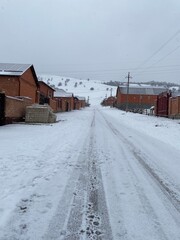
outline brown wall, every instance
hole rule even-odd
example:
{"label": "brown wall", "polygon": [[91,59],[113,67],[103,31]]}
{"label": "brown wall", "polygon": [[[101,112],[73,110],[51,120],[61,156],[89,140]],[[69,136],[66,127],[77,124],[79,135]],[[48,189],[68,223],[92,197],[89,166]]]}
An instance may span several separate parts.
{"label": "brown wall", "polygon": [[81,106],[81,108],[84,108],[85,106],[85,100],[80,100]]}
{"label": "brown wall", "polygon": [[20,92],[19,85],[19,79],[18,77],[10,76],[0,76],[0,91],[5,93],[6,95],[13,96],[19,96],[19,90]]}
{"label": "brown wall", "polygon": [[178,97],[173,97],[169,98],[169,117],[172,118],[180,118],[180,96],[176,96]]}
{"label": "brown wall", "polygon": [[52,98],[54,97],[54,90],[52,89],[47,85],[41,82],[39,82],[40,89],[39,87],[40,91],[40,94],[41,92],[44,96]]}
{"label": "brown wall", "polygon": [[61,112],[70,111],[74,109],[74,98],[72,97],[55,97],[54,99],[56,100],[57,104],[57,112]]}
{"label": "brown wall", "polygon": [[34,79],[34,77],[30,68],[20,77],[20,95],[17,96],[27,96],[31,98],[33,103],[38,103],[39,101],[37,93],[38,88],[37,87],[36,83]]}
{"label": "brown wall", "polygon": [[21,119],[26,116],[25,115],[26,106],[30,106],[32,104],[32,100],[29,98],[23,98],[21,99],[13,97],[6,96],[5,107],[5,117],[6,119],[11,121],[12,120],[17,120]]}
{"label": "brown wall", "polygon": [[81,102],[77,99],[75,99],[74,102],[74,110],[80,110],[81,106]]}
{"label": "brown wall", "polygon": [[[157,98],[157,95],[147,95],[129,94],[128,97],[128,105],[130,109],[133,108],[148,108],[152,106],[154,106],[155,102]],[[118,93],[117,96],[117,107],[120,107],[125,108],[126,106],[127,99],[127,95],[125,94]]]}
{"label": "brown wall", "polygon": [[57,104],[56,100],[50,99],[49,102],[50,107],[52,108],[53,112],[57,112]]}
{"label": "brown wall", "polygon": [[18,96],[24,96],[28,97],[32,99],[32,103],[38,103],[39,101],[39,99],[37,93],[38,88],[34,79],[34,77],[30,68],[27,71],[19,77],[9,76],[0,76],[0,89],[3,93],[4,91],[6,95],[15,97]]}

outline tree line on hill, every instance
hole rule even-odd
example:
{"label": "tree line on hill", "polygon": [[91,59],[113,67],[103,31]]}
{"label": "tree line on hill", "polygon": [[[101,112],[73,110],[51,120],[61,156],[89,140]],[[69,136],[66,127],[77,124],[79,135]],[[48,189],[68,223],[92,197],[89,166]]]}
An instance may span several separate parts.
{"label": "tree line on hill", "polygon": [[[135,84],[139,85],[146,84],[152,86],[166,87],[168,88],[173,87],[175,86],[180,87],[180,84],[167,82],[163,81],[162,82],[156,81],[149,81],[147,82],[131,82],[131,84]],[[110,81],[108,82],[107,82],[102,83],[106,85],[115,86],[126,85],[128,83],[126,82],[114,81]]]}

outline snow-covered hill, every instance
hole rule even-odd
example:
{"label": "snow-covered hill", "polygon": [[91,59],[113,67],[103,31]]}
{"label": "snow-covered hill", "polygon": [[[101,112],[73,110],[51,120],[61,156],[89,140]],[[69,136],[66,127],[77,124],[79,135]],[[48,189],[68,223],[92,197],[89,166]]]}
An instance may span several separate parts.
{"label": "snow-covered hill", "polygon": [[101,102],[105,97],[109,97],[111,94],[111,88],[112,90],[112,95],[115,96],[117,87],[110,86],[103,84],[103,82],[96,80],[86,80],[64,77],[53,75],[39,75],[38,78],[39,80],[43,81],[49,85],[54,88],[57,88],[65,90],[65,91],[74,93],[75,96],[81,96],[86,98],[87,100],[89,96],[89,101],[91,105],[99,105]]}

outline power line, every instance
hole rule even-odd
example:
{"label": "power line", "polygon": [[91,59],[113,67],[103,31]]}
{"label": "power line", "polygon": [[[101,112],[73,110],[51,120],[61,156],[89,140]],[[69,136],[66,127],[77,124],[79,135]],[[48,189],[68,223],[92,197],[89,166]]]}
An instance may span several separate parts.
{"label": "power line", "polygon": [[180,30],[179,30],[174,34],[164,43],[149,57],[142,62],[135,70],[139,69],[141,67],[151,60],[154,56],[158,53],[171,41],[180,33]]}

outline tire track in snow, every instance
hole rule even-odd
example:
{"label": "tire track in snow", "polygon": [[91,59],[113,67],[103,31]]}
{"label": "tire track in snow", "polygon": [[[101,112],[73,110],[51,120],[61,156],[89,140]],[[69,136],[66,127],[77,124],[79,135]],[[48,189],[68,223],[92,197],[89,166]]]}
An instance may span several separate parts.
{"label": "tire track in snow", "polygon": [[78,169],[75,168],[70,178],[66,187],[62,198],[60,202],[56,211],[56,214],[53,218],[49,226],[47,233],[43,238],[45,240],[53,240],[57,239],[64,240],[92,239],[97,240],[113,240],[109,219],[102,179],[101,172],[100,168],[98,164],[98,159],[95,150],[94,128],[95,126],[95,110],[91,124],[90,134],[88,137],[87,141],[83,147],[83,151],[80,155],[77,165],[82,167]]}
{"label": "tire track in snow", "polygon": [[173,191],[172,186],[174,184],[170,184],[160,177],[154,170],[143,158],[138,151],[133,145],[132,143],[123,137],[120,133],[104,116],[101,112],[99,112],[102,116],[109,127],[114,134],[115,135],[121,139],[130,149],[133,154],[137,160],[143,168],[156,182],[161,190],[166,196],[173,205],[178,212],[180,213],[180,200],[177,191],[179,192],[179,189],[175,190],[175,188]]}
{"label": "tire track in snow", "polygon": [[[121,155],[121,159],[124,159],[124,161],[120,161],[119,164],[121,171],[119,172],[125,171],[125,177],[124,179],[128,178],[127,182],[131,183],[134,188],[139,199],[142,205],[142,209],[147,216],[150,221],[153,230],[151,238],[153,239],[153,234],[155,234],[154,237],[159,237],[155,239],[163,239],[161,240],[170,239],[177,239],[177,233],[174,234],[170,231],[172,235],[164,228],[164,224],[168,226],[166,220],[161,222],[162,215],[159,215],[158,211],[153,207],[151,200],[152,200],[149,196],[150,194],[145,191],[142,186],[138,174],[134,169],[138,168],[136,167],[137,163],[141,167],[142,167],[139,161],[132,161],[132,163],[129,159],[131,153],[133,158],[137,159],[134,155],[134,146],[130,148],[128,140],[124,141],[124,138],[114,126],[105,118],[100,111],[100,115],[105,122],[106,125],[111,132],[112,136],[117,136],[113,139],[119,139],[120,141],[115,140],[114,144],[119,146],[119,151],[118,151]],[[174,206],[170,200],[161,188],[160,195],[162,196],[161,203],[164,202],[166,209],[173,218],[169,218],[176,221],[172,225],[172,229],[177,230],[180,223],[179,218],[179,214]],[[159,191],[159,186],[154,178],[151,175],[149,179],[153,184],[155,183],[157,187],[156,190]],[[128,147],[129,153],[123,148],[122,141]],[[118,171],[115,167],[115,171],[118,175]],[[127,229],[127,237],[129,233]],[[139,174],[141,171],[139,167]]]}

